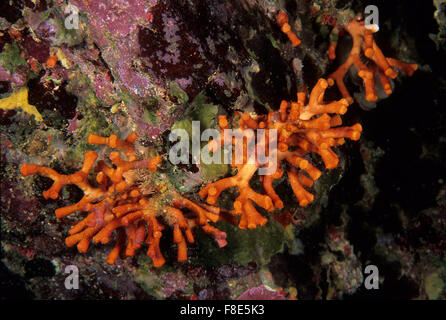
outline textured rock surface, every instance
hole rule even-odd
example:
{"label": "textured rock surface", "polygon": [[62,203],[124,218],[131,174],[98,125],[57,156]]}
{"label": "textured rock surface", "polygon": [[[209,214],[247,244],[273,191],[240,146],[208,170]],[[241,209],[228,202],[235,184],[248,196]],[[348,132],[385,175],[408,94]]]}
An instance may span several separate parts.
{"label": "textured rock surface", "polygon": [[[197,244],[191,247],[189,262],[182,264],[176,262],[176,248],[168,241],[164,244],[167,262],[164,268],[155,269],[143,254],[107,266],[103,261],[112,247],[94,245],[85,255],[66,247],[63,241],[72,219],[57,221],[54,209],[77,202],[83,194],[75,187],[65,187],[57,201],[45,200],[41,195],[52,183],[46,178],[21,178],[17,168],[25,162],[49,166],[62,173],[75,173],[85,151],[92,147],[85,142],[90,133],[105,135],[136,130],[141,138],[139,142],[165,155],[169,147],[167,135],[171,127],[188,128],[193,119],[214,128],[218,114],[234,115],[234,111],[266,113],[279,107],[281,100],[294,100],[297,89],[304,83],[312,87],[318,79],[334,71],[338,65],[328,59],[329,34],[334,23],[348,11],[359,12],[365,9],[356,1],[254,1],[149,0],[70,1],[79,8],[79,30],[67,30],[64,26],[66,1],[37,0],[33,1],[1,1],[0,9],[0,98],[8,97],[18,88],[29,87],[28,101],[42,116],[42,122],[19,110],[0,110],[1,232],[0,296],[55,299],[236,299],[250,288],[270,288],[289,299],[394,298],[445,299],[446,264],[444,256],[446,245],[446,168],[442,155],[446,154],[446,104],[444,55],[442,37],[444,26],[444,3],[437,1],[408,6],[404,1],[375,1],[380,11],[381,31],[374,37],[386,55],[419,63],[420,69],[412,78],[398,77],[393,95],[377,103],[375,110],[363,111],[355,102],[344,117],[348,126],[359,121],[365,129],[358,144],[349,143],[339,149],[340,167],[324,174],[314,187],[317,198],[308,208],[299,207],[285,178],[277,181],[277,192],[283,194],[285,207],[262,229],[243,231],[229,225],[217,225],[227,233],[228,246],[221,250],[203,234],[197,234]],[[169,180],[178,190],[199,201],[196,193],[202,184],[228,173],[228,167],[170,166],[164,168]],[[295,49],[275,22],[278,9],[287,10],[292,28],[303,42]],[[367,290],[363,285],[364,267],[371,264],[377,265],[380,272],[380,290]],[[79,290],[66,290],[64,268],[73,264],[79,268]],[[352,77],[347,84],[352,93],[362,94],[360,87]],[[220,202],[230,206],[234,195],[229,191]],[[330,100],[339,99],[339,93],[333,89],[328,94]],[[337,48],[349,47],[348,36]],[[52,67],[49,57],[57,57],[57,63]]]}

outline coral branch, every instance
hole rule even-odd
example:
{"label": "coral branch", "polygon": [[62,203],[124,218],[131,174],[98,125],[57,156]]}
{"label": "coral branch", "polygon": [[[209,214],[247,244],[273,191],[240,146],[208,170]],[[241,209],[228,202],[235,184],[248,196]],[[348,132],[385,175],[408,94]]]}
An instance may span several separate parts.
{"label": "coral branch", "polygon": [[[126,159],[122,159],[120,154],[116,151],[110,152],[110,159],[114,166],[110,167],[103,161],[98,162],[95,169],[97,186],[92,186],[88,181],[88,176],[99,155],[92,151],[87,151],[84,156],[84,160],[81,170],[69,175],[60,174],[50,168],[32,164],[23,164],[20,169],[22,176],[37,174],[50,178],[54,181],[52,187],[43,193],[45,198],[57,199],[63,186],[71,184],[78,186],[84,193],[83,198],[77,203],[73,205],[56,209],[56,215],[59,219],[78,211],[86,212],[87,216],[71,228],[65,242],[68,247],[76,245],[79,252],[86,252],[91,242],[106,244],[113,238],[113,232],[117,232],[116,243],[105,261],[109,264],[114,264],[119,255],[133,256],[145,241],[149,246],[147,255],[151,258],[155,267],[160,267],[166,262],[160,250],[160,240],[166,224],[174,229],[174,241],[177,245],[178,251],[178,261],[187,261],[187,243],[194,243],[192,228],[198,226],[215,238],[220,247],[226,245],[226,234],[208,223],[219,221],[219,209],[209,206],[203,207],[183,197],[173,190],[155,195],[145,195],[142,185],[137,183],[142,170],[149,176],[154,173],[161,162],[161,156],[139,160],[135,151],[134,143],[137,139],[137,135],[133,132],[124,141],[113,135],[107,138],[92,134],[88,138],[88,142],[92,144],[104,145],[122,152]],[[180,209],[187,209],[191,214],[186,218]],[[171,202],[173,206],[159,204]]]}
{"label": "coral branch", "polygon": [[[342,123],[340,116],[347,111],[348,101],[344,99],[326,104],[323,101],[328,82],[324,79],[319,79],[309,97],[308,104],[305,104],[306,96],[304,88],[299,91],[297,102],[282,101],[278,111],[271,112],[266,116],[253,117],[248,114],[242,114],[239,122],[240,130],[265,129],[268,137],[271,130],[277,130],[277,156],[270,161],[277,161],[276,170],[268,175],[261,176],[264,194],[257,193],[250,186],[250,182],[256,172],[262,165],[250,156],[245,155],[243,163],[236,166],[238,170],[237,175],[219,180],[204,187],[198,194],[210,204],[215,204],[223,191],[232,187],[236,187],[240,193],[233,203],[234,209],[230,212],[234,215],[240,215],[239,228],[254,228],[258,225],[262,226],[268,221],[255,209],[254,204],[268,211],[283,208],[283,203],[273,186],[273,181],[280,178],[283,174],[282,166],[287,172],[290,184],[300,206],[306,206],[314,201],[314,196],[304,188],[310,188],[315,180],[319,179],[322,173],[305,158],[308,153],[316,153],[320,155],[327,169],[334,169],[338,164],[339,160],[332,147],[343,144],[346,138],[353,140],[359,140],[362,130],[361,124],[356,124],[350,127],[341,127]],[[236,144],[237,138],[229,139],[215,139],[209,143],[213,147]],[[262,145],[267,150],[271,140],[267,137],[256,141],[257,146]],[[228,127],[227,118],[220,116],[219,123],[222,130]],[[247,149],[248,138],[244,142],[244,153]]]}
{"label": "coral branch", "polygon": [[[392,93],[392,91],[389,78],[394,79],[399,75],[393,68],[399,69],[403,71],[410,77],[418,68],[417,64],[408,64],[392,58],[386,58],[375,42],[372,34],[378,30],[375,28],[366,26],[360,14],[353,19],[341,27],[351,35],[353,42],[352,48],[348,57],[340,67],[327,78],[331,86],[335,82],[343,97],[351,104],[354,101],[344,83],[344,78],[347,72],[351,67],[355,67],[357,71],[357,75],[363,80],[366,100],[375,102],[378,98],[375,87],[375,75],[378,75],[382,86],[386,94]],[[339,30],[339,27],[335,27],[330,38],[329,57],[332,60],[336,58],[336,49]]]}
{"label": "coral branch", "polygon": [[237,187],[240,194],[234,202],[234,215],[242,215],[239,225],[240,228],[245,229],[246,227],[250,228],[254,228],[258,225],[262,226],[266,224],[267,220],[257,211],[253,205],[253,202],[266,210],[271,210],[273,207],[271,198],[265,195],[262,195],[256,192],[249,186],[249,182],[258,168],[256,165],[245,164],[235,176],[223,179],[209,185],[202,189],[198,194],[203,198],[207,198],[207,202],[210,204],[215,204],[222,191],[231,187]]}

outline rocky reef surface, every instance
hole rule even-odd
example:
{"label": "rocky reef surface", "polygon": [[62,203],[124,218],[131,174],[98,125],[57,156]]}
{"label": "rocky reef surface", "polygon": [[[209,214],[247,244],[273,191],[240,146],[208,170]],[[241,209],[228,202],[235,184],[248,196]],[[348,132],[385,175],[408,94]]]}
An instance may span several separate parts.
{"label": "rocky reef surface", "polygon": [[[411,78],[403,74],[390,81],[392,94],[382,93],[377,86],[377,101],[368,102],[361,78],[349,71],[344,82],[355,100],[341,118],[346,126],[361,123],[363,130],[359,141],[348,141],[335,149],[340,164],[322,174],[313,185],[314,201],[301,207],[286,176],[273,183],[284,205],[270,213],[258,210],[269,219],[267,223],[254,229],[245,229],[220,221],[215,224],[226,236],[227,244],[222,247],[202,231],[196,232],[194,244],[188,244],[187,262],[177,262],[177,245],[171,241],[173,231],[166,229],[160,245],[167,263],[157,269],[143,251],[109,265],[104,261],[114,246],[92,244],[87,252],[81,253],[65,244],[69,228],[79,220],[75,215],[58,220],[54,213],[56,209],[78,202],[84,194],[76,185],[64,186],[57,199],[46,199],[42,194],[52,186],[51,179],[39,176],[22,178],[19,167],[24,163],[35,163],[68,175],[80,170],[85,152],[92,149],[104,158],[109,156],[106,149],[87,143],[90,134],[108,137],[115,134],[124,140],[132,131],[138,134],[138,146],[163,157],[161,180],[195,203],[205,203],[198,193],[205,186],[219,179],[234,175],[235,169],[228,165],[184,164],[174,165],[166,159],[171,145],[168,136],[173,129],[192,130],[192,121],[200,121],[201,129],[219,128],[219,115],[238,120],[241,113],[260,116],[279,109],[282,101],[295,101],[297,92],[305,85],[311,90],[320,79],[332,74],[349,54],[352,42],[347,33],[338,39],[336,60],[329,57],[332,30],[366,9],[361,1],[229,0],[147,0],[73,1],[51,0],[19,1],[13,0],[0,3],[0,203],[1,209],[0,294],[2,298],[55,299],[187,299],[194,300],[251,298],[266,299],[356,299],[361,298],[446,299],[446,125],[446,84],[444,60],[444,2],[437,0],[408,5],[405,1],[375,1],[379,14],[380,30],[373,35],[384,55],[419,65]],[[379,272],[379,290],[369,290],[365,285],[368,265],[377,265]],[[66,289],[67,266],[75,266],[79,271],[78,289]],[[219,204],[229,210],[238,191],[230,189],[220,195]],[[325,101],[337,101],[343,97],[335,86],[327,88]],[[313,164],[323,171],[325,161],[316,155],[308,155]],[[290,31],[277,17],[280,12],[286,12]],[[262,191],[260,179],[249,186]],[[290,32],[300,39],[298,45]]]}

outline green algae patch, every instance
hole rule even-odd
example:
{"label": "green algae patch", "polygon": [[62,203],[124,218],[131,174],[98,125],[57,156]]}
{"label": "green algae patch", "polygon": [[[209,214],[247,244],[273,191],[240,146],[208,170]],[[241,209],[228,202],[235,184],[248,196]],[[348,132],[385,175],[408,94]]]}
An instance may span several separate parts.
{"label": "green algae patch", "polygon": [[189,100],[189,98],[187,94],[180,86],[177,82],[171,82],[170,84],[169,91],[170,95],[176,98],[178,102],[178,104],[183,104],[188,102]]}
{"label": "green algae patch", "polygon": [[[206,103],[206,96],[202,93],[201,93],[195,97],[191,104],[190,111],[180,120],[174,123],[171,130],[180,129],[185,130],[189,136],[189,152],[192,153],[192,133],[193,121],[200,121],[200,135],[205,129],[215,128],[216,120],[218,112],[218,107],[212,104]],[[224,175],[228,172],[228,165],[223,163],[223,153],[219,163],[213,163],[207,164],[203,162],[203,149],[201,152],[201,160],[198,165],[202,175],[203,180],[208,181]],[[200,143],[200,150],[207,144],[207,140]]]}
{"label": "green algae patch", "polygon": [[16,67],[20,66],[24,66],[27,67],[27,63],[25,59],[21,56],[21,53],[19,48],[16,43],[6,43],[0,55],[0,60],[4,66],[5,69],[11,72],[11,73],[15,71]]}
{"label": "green algae patch", "polygon": [[201,132],[207,129],[214,127],[218,111],[218,107],[212,104],[206,103],[206,96],[202,93],[201,93],[195,97],[190,106],[189,109],[182,118],[184,119],[178,121],[173,125],[172,129],[185,129],[191,137],[192,131],[192,121],[200,121],[200,130]]}
{"label": "green algae patch", "polygon": [[85,152],[89,150],[95,150],[99,148],[99,146],[88,144],[88,136],[91,134],[95,134],[107,137],[119,131],[115,125],[108,123],[103,112],[96,108],[93,107],[86,109],[81,120],[78,120],[78,128],[74,133],[79,137],[68,145],[74,146],[67,151],[66,161],[82,161]]}
{"label": "green algae patch", "polygon": [[154,125],[158,125],[158,119],[155,111],[144,108],[144,118],[143,116],[144,122]]}
{"label": "green algae patch", "polygon": [[192,109],[191,116],[192,120],[200,121],[201,129],[202,131],[211,128],[215,124],[215,120],[218,112],[218,107],[212,104],[206,103],[206,97],[202,92],[192,101]]}
{"label": "green algae patch", "polygon": [[206,164],[202,162],[200,164],[200,168],[202,172],[202,177],[204,181],[209,181],[227,174],[229,170],[229,166],[228,165],[223,163],[223,152],[221,155],[221,163],[214,163]]}
{"label": "green algae patch", "polygon": [[227,234],[227,245],[220,249],[215,241],[211,241],[212,239],[202,231],[197,230],[196,235],[198,252],[197,257],[191,258],[191,262],[210,266],[218,266],[226,264],[238,263],[242,265],[246,265],[253,261],[260,265],[264,265],[268,263],[272,256],[283,251],[285,245],[292,246],[292,233],[288,232],[276,221],[271,217],[265,226],[252,229],[240,229],[227,223],[217,223],[216,227]]}
{"label": "green algae patch", "polygon": [[430,300],[435,300],[440,298],[444,288],[444,282],[439,273],[430,273],[425,279],[424,285],[426,294]]}

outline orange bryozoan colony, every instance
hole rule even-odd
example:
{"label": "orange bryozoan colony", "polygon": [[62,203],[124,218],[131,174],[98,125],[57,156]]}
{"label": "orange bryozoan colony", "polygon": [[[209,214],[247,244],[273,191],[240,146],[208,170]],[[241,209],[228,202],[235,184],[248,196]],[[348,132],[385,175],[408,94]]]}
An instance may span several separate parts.
{"label": "orange bryozoan colony", "polygon": [[[290,184],[300,206],[305,206],[312,202],[315,196],[304,188],[312,187],[314,181],[321,177],[321,171],[304,158],[308,153],[316,153],[320,155],[327,169],[334,169],[338,164],[338,158],[331,148],[344,143],[344,138],[355,140],[360,138],[362,128],[360,124],[356,124],[350,127],[341,127],[342,121],[339,115],[347,111],[348,101],[344,99],[326,104],[323,101],[325,91],[329,83],[324,79],[320,79],[311,92],[308,104],[304,104],[307,96],[304,89],[297,94],[297,102],[282,101],[279,110],[271,112],[267,115],[252,117],[248,113],[241,114],[240,129],[264,129],[267,137],[269,130],[277,130],[277,170],[268,175],[260,176],[263,181],[263,194],[255,192],[250,186],[250,181],[260,167],[259,163],[246,152],[247,146],[252,138],[239,137],[244,145],[244,160],[242,164],[232,164],[238,171],[235,176],[225,178],[210,184],[200,191],[200,196],[206,199],[209,204],[215,204],[222,191],[228,188],[237,187],[240,194],[233,203],[232,215],[241,215],[239,228],[254,228],[258,225],[263,226],[268,221],[255,208],[254,203],[268,211],[283,208],[283,203],[271,184],[274,180],[280,178],[283,174],[283,170],[280,165],[286,170]],[[225,116],[220,116],[219,123],[222,133],[220,140],[212,140],[209,144],[211,150],[215,150],[228,141],[234,145],[238,141],[224,138],[224,130],[228,128],[228,122]],[[269,139],[263,139],[255,143],[265,145],[263,150],[270,150],[267,146]]]}
{"label": "orange bryozoan colony", "polygon": [[389,78],[394,79],[399,75],[393,68],[400,69],[410,76],[417,70],[418,64],[409,64],[396,59],[385,57],[380,49],[375,42],[373,37],[373,33],[377,32],[378,27],[376,25],[366,26],[364,21],[359,13],[355,18],[340,27],[336,25],[331,34],[331,39],[329,49],[329,58],[332,60],[336,58],[336,48],[340,29],[346,30],[351,35],[353,42],[352,48],[348,57],[344,63],[333,73],[328,78],[330,85],[335,82],[343,97],[352,105],[353,100],[344,83],[344,78],[349,69],[353,66],[357,69],[358,75],[363,81],[365,89],[365,96],[367,101],[375,101],[378,99],[375,88],[375,76],[379,77],[383,89],[386,94],[392,94],[391,82]]}
{"label": "orange bryozoan colony", "polygon": [[277,23],[281,29],[281,31],[287,35],[293,47],[298,47],[301,42],[301,41],[292,30],[290,25],[289,22],[288,15],[283,11],[281,11],[277,14],[276,19]]}
{"label": "orange bryozoan colony", "polygon": [[[255,192],[248,184],[261,165],[245,157],[241,164],[232,164],[238,168],[237,175],[219,180],[204,187],[198,194],[209,204],[199,204],[183,197],[163,178],[156,176],[161,157],[143,158],[135,149],[136,134],[132,133],[124,141],[113,135],[107,138],[91,134],[88,138],[89,144],[104,145],[114,150],[109,155],[111,166],[102,160],[95,165],[98,155],[93,151],[86,151],[82,168],[74,174],[63,175],[50,168],[32,164],[23,164],[20,169],[23,176],[38,174],[54,180],[52,187],[43,193],[44,198],[58,199],[61,188],[66,185],[75,185],[83,191],[84,197],[76,204],[55,210],[57,218],[63,218],[78,211],[87,213],[86,217],[71,228],[65,244],[70,247],[76,245],[80,252],[86,252],[91,242],[107,244],[116,230],[116,244],[105,261],[112,265],[119,255],[132,257],[145,241],[148,245],[147,255],[152,258],[154,267],[161,267],[166,262],[160,250],[160,239],[165,226],[173,227],[173,239],[178,249],[178,261],[187,261],[187,243],[194,243],[193,228],[198,226],[206,233],[214,237],[220,247],[226,246],[226,234],[210,224],[222,220],[238,225],[242,229],[266,225],[267,219],[255,208],[254,203],[270,212],[275,208],[281,209],[284,205],[272,185],[273,180],[280,178],[285,170],[300,206],[307,206],[315,197],[307,190],[321,175],[321,171],[304,158],[307,154],[316,153],[321,157],[327,169],[334,169],[338,164],[338,157],[331,148],[344,143],[344,138],[355,140],[360,138],[362,128],[359,123],[349,127],[342,127],[341,115],[347,111],[348,102],[344,99],[326,104],[322,101],[329,82],[321,78],[312,90],[307,103],[305,90],[298,93],[296,102],[282,101],[279,110],[268,114],[254,117],[246,113],[241,115],[240,126],[242,130],[265,129],[266,137],[271,130],[277,130],[276,171],[261,177],[263,181],[263,193]],[[238,187],[239,195],[233,203],[233,210],[229,212],[213,206],[222,192],[231,187]],[[211,151],[221,147],[226,140],[222,135],[221,140],[209,141]],[[222,131],[230,126],[226,116],[220,116],[219,125]],[[269,138],[254,142],[263,145],[268,151]],[[93,168],[95,183],[89,183],[89,174]]]}
{"label": "orange bryozoan colony", "polygon": [[[63,218],[77,211],[88,212],[87,216],[71,228],[65,242],[68,247],[76,245],[79,252],[86,252],[91,242],[107,244],[116,229],[116,243],[106,260],[108,264],[113,264],[119,255],[133,256],[145,241],[149,246],[147,253],[156,268],[166,263],[159,246],[165,223],[173,228],[173,237],[178,249],[178,261],[187,261],[187,243],[195,242],[191,229],[198,226],[215,238],[220,247],[226,245],[226,234],[208,223],[219,220],[219,210],[206,205],[201,206],[181,196],[171,188],[167,191],[161,192],[165,186],[156,186],[156,178],[153,179],[153,184],[148,188],[143,184],[138,183],[138,177],[144,176],[149,177],[155,173],[161,161],[161,156],[139,160],[133,145],[137,138],[136,134],[132,133],[123,141],[113,135],[107,138],[91,134],[88,138],[89,144],[104,145],[122,152],[127,160],[122,159],[120,153],[116,151],[110,152],[110,159],[114,166],[109,166],[103,161],[98,162],[95,169],[97,188],[88,183],[88,176],[98,157],[95,151],[86,151],[81,170],[71,175],[60,174],[50,168],[32,164],[23,164],[20,169],[22,176],[37,174],[53,179],[54,183],[43,195],[46,199],[57,199],[62,186],[73,184],[80,188],[84,194],[83,198],[76,204],[55,210],[57,218]],[[181,208],[187,208],[188,216],[183,215]]]}

